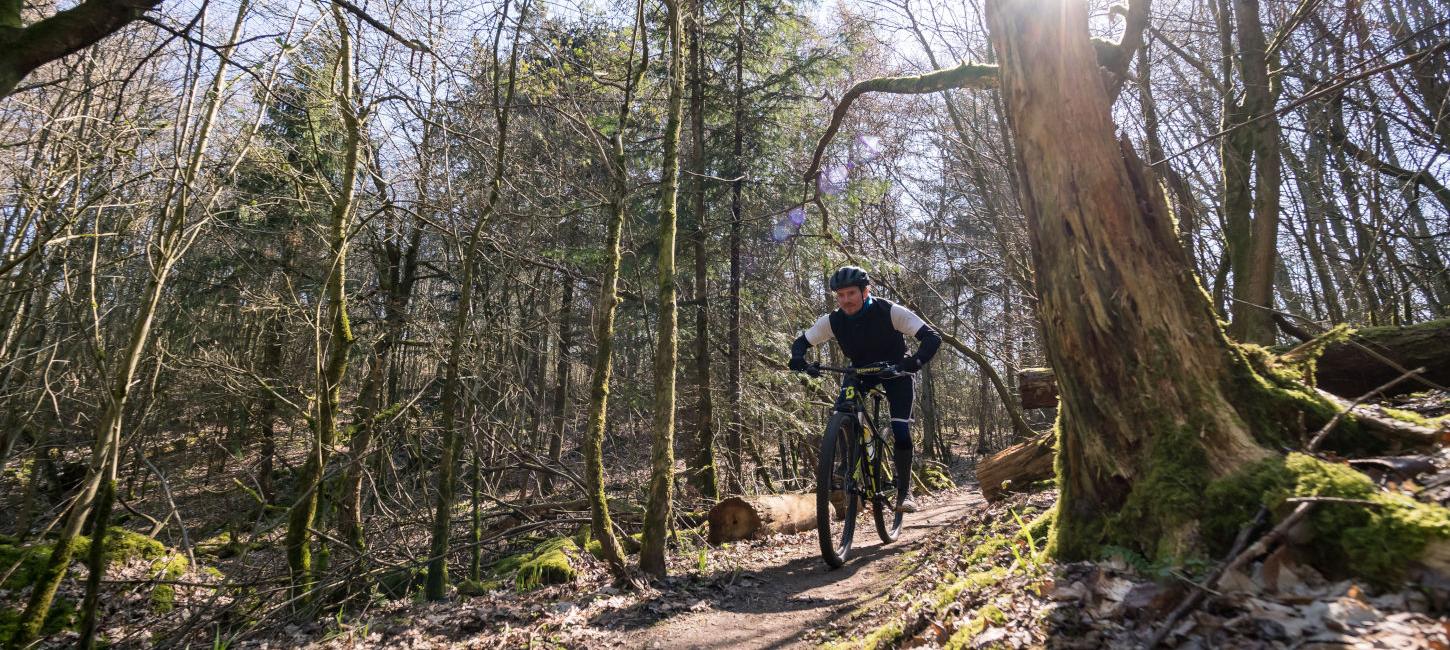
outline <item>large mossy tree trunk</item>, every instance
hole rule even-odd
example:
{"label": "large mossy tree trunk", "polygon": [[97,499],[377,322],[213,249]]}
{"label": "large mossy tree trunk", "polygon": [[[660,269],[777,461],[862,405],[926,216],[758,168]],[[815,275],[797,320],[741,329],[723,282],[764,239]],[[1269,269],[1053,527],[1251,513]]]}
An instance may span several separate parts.
{"label": "large mossy tree trunk", "polygon": [[[1376,503],[1322,505],[1311,516],[1313,554],[1323,566],[1353,572],[1380,582],[1394,580],[1414,560],[1439,573],[1449,573],[1450,511],[1399,495],[1379,493],[1368,478],[1347,467],[1296,452],[1283,457],[1274,450],[1299,443],[1343,408],[1302,383],[1328,338],[1276,358],[1259,348],[1232,343],[1223,331],[1176,238],[1160,187],[1126,141],[1115,141],[1109,99],[1088,39],[1086,10],[1081,0],[996,0],[988,4],[988,18],[1001,63],[1001,87],[1016,148],[1022,207],[1027,215],[1046,350],[1061,389],[1056,468],[1060,492],[1051,541],[1059,559],[1090,559],[1103,545],[1125,546],[1159,562],[1193,558],[1225,546],[1261,506],[1281,506],[1290,495],[1327,495]],[[1359,436],[1374,422],[1354,413],[1342,421],[1332,445],[1349,447],[1375,444]]]}
{"label": "large mossy tree trunk", "polygon": [[1108,98],[1088,36],[1085,8],[1079,0],[998,0],[988,4],[988,17],[1001,66],[1001,88],[1016,146],[1022,206],[1027,216],[1047,352],[1061,388],[1058,471],[1061,493],[1054,541],[1057,553],[1066,558],[1086,557],[1107,542],[1138,549],[1150,557],[1174,556],[1196,550],[1202,491],[1210,481],[1271,455],[1255,438],[1271,394],[1266,388],[1258,399],[1259,378],[1225,337],[1180,245],[1162,196],[1128,146],[1115,140]]}

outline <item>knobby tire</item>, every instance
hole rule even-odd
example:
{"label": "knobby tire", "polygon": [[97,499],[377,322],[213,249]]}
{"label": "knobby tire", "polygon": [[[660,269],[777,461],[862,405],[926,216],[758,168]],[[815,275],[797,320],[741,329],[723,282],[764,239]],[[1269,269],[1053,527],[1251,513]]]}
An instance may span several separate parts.
{"label": "knobby tire", "polygon": [[879,436],[873,436],[871,443],[875,450],[872,470],[875,474],[878,493],[873,496],[873,511],[876,530],[883,544],[891,543],[899,537],[904,514],[894,508],[895,489],[894,482],[891,489],[883,496],[880,492],[880,488],[892,480],[892,474],[895,470],[894,445],[884,444]]}
{"label": "knobby tire", "polygon": [[[816,478],[817,527],[822,557],[831,568],[838,568],[844,564],[849,554],[852,543],[859,502],[850,468],[856,467],[856,424],[854,414],[835,413],[830,420],[822,440]],[[845,504],[840,539],[836,540],[832,530],[833,510],[831,495],[833,486],[832,473],[845,462],[840,482]]]}

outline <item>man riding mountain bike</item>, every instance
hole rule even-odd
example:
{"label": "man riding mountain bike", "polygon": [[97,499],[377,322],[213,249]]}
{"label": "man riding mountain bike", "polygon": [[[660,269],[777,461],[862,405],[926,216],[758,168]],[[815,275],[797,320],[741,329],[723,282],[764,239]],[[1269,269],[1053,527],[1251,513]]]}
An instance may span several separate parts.
{"label": "man riding mountain bike", "polygon": [[[933,357],[942,342],[940,336],[916,314],[904,307],[871,295],[869,274],[856,266],[846,266],[834,271],[827,286],[834,292],[838,309],[821,317],[792,343],[790,370],[819,375],[804,359],[809,348],[834,339],[855,368],[875,364],[891,364],[904,373],[915,373]],[[897,483],[897,511],[914,513],[919,509],[911,496],[912,443],[909,430],[914,392],[914,374],[904,374],[893,378],[853,377],[847,379],[838,401],[845,399],[847,386],[855,385],[864,390],[879,384],[887,394],[894,442]],[[908,333],[919,341],[917,352],[908,356],[904,337]]]}

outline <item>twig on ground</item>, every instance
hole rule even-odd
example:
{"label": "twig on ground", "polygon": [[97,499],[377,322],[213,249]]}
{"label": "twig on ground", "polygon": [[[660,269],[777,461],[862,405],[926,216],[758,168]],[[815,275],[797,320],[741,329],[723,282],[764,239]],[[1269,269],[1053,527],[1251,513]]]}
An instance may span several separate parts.
{"label": "twig on ground", "polygon": [[1266,521],[1269,513],[1267,508],[1261,508],[1253,520],[1241,528],[1235,539],[1234,543],[1226,557],[1226,561],[1213,571],[1202,584],[1197,584],[1164,621],[1161,627],[1144,646],[1150,649],[1156,647],[1167,637],[1180,619],[1197,606],[1207,592],[1212,591],[1221,577],[1246,546],[1251,533]]}
{"label": "twig on ground", "polygon": [[1314,503],[1333,503],[1359,505],[1377,507],[1381,507],[1383,504],[1369,500],[1327,496],[1308,496],[1306,497],[1296,497],[1285,499],[1287,503],[1305,504]]}

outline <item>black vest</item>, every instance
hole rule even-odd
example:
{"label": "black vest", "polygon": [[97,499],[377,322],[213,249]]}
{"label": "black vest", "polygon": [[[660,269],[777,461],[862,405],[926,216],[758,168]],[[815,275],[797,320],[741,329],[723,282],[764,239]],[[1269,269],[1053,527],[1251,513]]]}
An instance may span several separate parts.
{"label": "black vest", "polygon": [[845,355],[857,366],[880,362],[895,362],[905,358],[907,349],[904,336],[893,327],[891,316],[892,303],[882,298],[873,298],[871,304],[867,305],[854,317],[848,316],[839,308],[828,316],[833,335]]}

